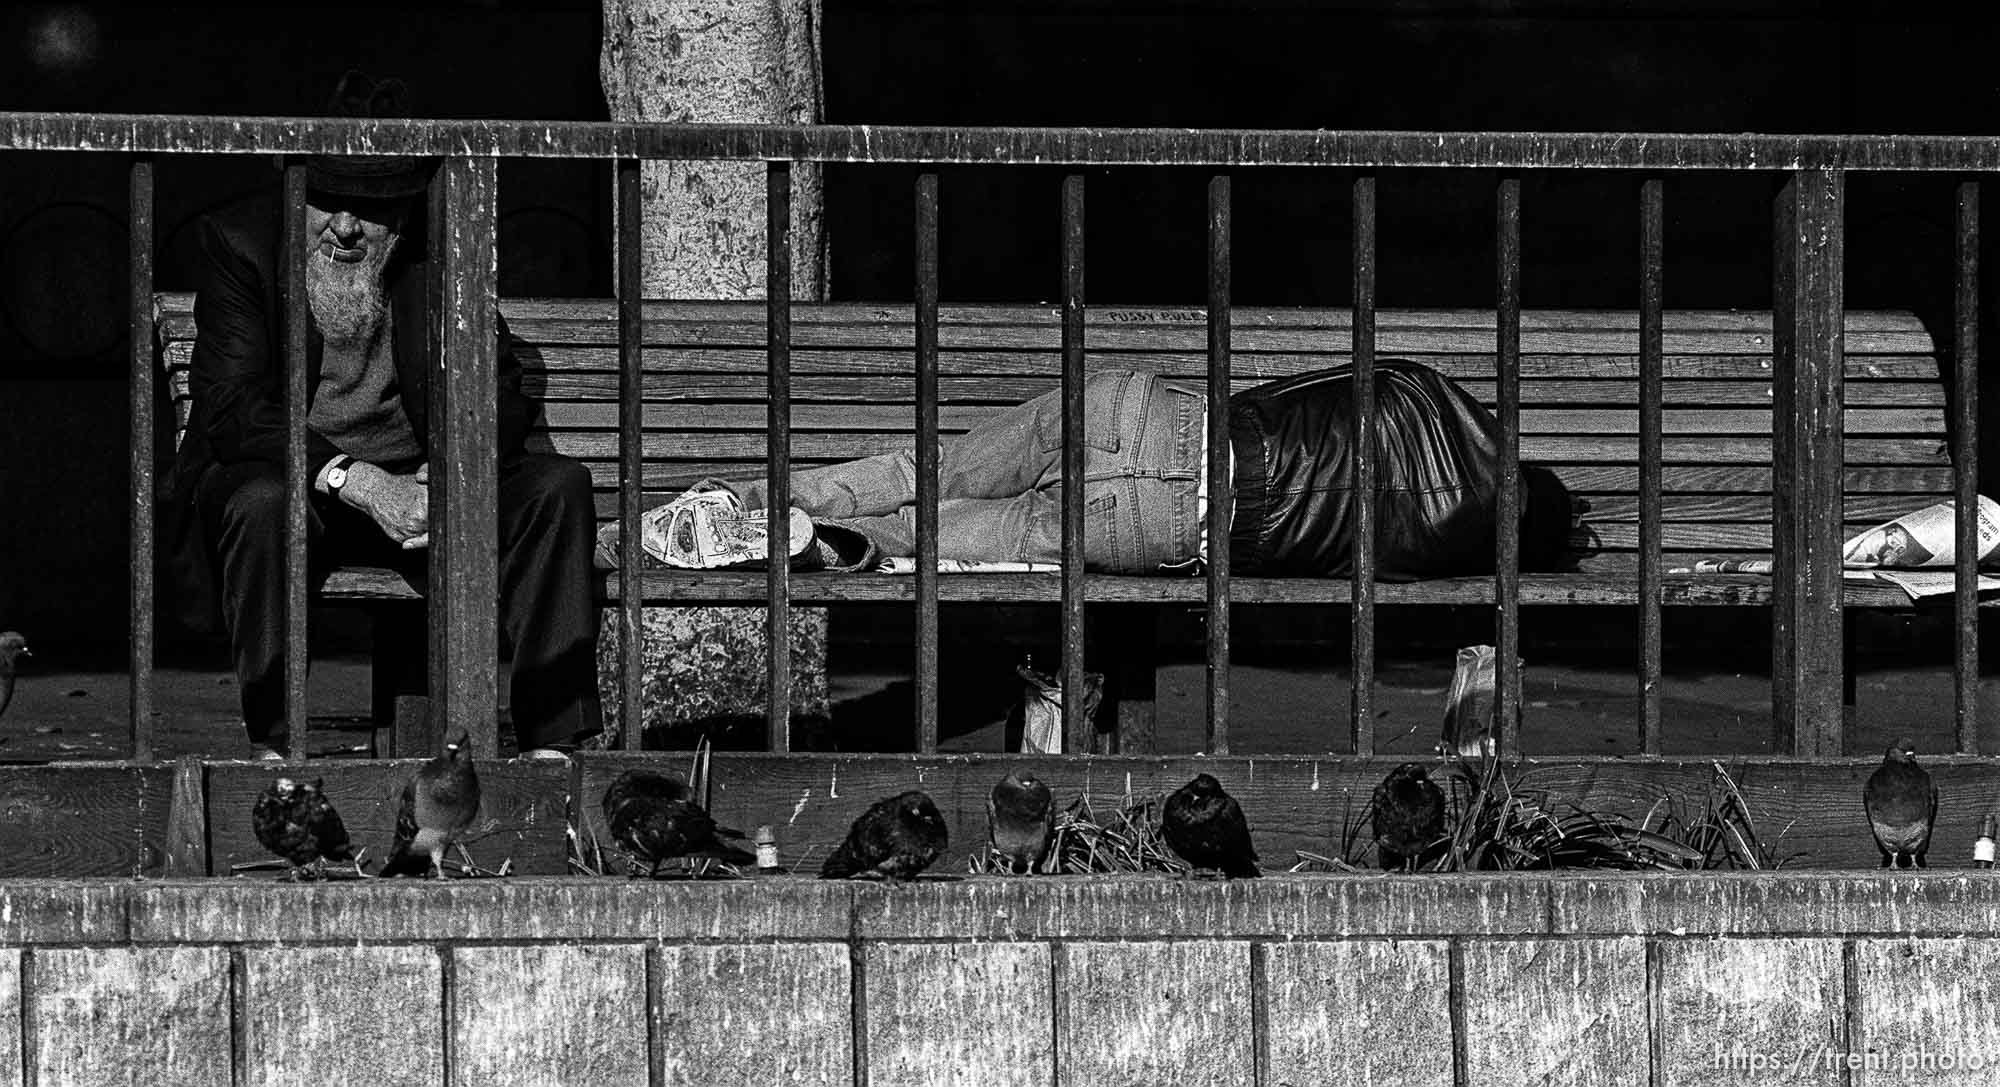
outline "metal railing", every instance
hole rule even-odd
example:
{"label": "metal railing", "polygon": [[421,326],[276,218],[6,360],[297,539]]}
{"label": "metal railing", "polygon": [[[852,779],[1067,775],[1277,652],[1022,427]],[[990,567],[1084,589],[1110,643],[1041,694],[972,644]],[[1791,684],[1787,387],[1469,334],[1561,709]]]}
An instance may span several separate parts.
{"label": "metal railing", "polygon": [[[1521,171],[1616,170],[1639,172],[1640,393],[1639,748],[1660,751],[1662,317],[1665,175],[1685,171],[1755,171],[1784,179],[1774,210],[1774,460],[1773,713],[1780,745],[1806,757],[1840,755],[1842,711],[1842,268],[1845,177],[1854,170],[1958,174],[1952,453],[1957,504],[1955,723],[1959,750],[1976,748],[1977,175],[2000,169],[2000,138],[1940,137],[765,126],[133,116],[0,113],[0,149],[137,154],[132,171],[132,757],[151,758],[153,345],[150,333],[152,158],[156,154],[425,154],[445,160],[432,196],[444,265],[432,460],[431,676],[436,715],[472,727],[478,754],[496,753],[493,597],[496,438],[493,418],[496,160],[501,157],[593,158],[615,162],[620,247],[620,516],[625,540],[636,539],[640,507],[639,163],[653,159],[765,161],[769,204],[768,341],[770,532],[782,539],[790,463],[788,234],[792,162],[1109,166],[1312,166],[1352,168],[1356,490],[1372,493],[1377,170],[1404,167],[1497,170],[1495,240],[1496,378],[1503,467],[1498,524],[1514,524],[1520,508],[1519,428]],[[918,519],[916,691],[920,750],[937,745],[938,177],[925,172],[916,184],[915,347]],[[1209,521],[1208,752],[1229,751],[1229,490],[1225,405],[1230,381],[1230,177],[1218,172],[1208,188]],[[1061,184],[1063,479],[1062,669],[1081,676],[1086,575],[1081,561],[1085,271],[1083,177],[1072,173]],[[1375,513],[1360,506],[1352,598],[1352,741],[1357,754],[1373,754]],[[1497,734],[1512,749],[1521,706],[1519,540],[1496,532]],[[789,749],[788,567],[773,562],[768,577],[770,730],[774,750]],[[304,309],[288,313],[291,525],[295,538],[304,533]],[[639,699],[640,549],[626,546],[621,569],[622,697],[629,712]],[[303,691],[305,572],[299,548],[288,571],[288,683]],[[1066,699],[1063,726],[1071,750],[1088,749],[1082,699]],[[286,173],[287,223],[298,223],[305,196],[301,169]],[[292,750],[303,757],[304,699],[287,700]],[[635,743],[637,713],[626,713],[625,743]],[[284,274],[299,284],[301,247]]]}

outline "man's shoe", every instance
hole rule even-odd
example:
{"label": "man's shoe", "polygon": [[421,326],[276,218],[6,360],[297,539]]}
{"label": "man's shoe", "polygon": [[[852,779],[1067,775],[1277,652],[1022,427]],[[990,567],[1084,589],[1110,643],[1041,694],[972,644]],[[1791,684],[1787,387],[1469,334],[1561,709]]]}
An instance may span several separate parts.
{"label": "man's shoe", "polygon": [[523,760],[546,761],[565,761],[570,757],[568,753],[554,747],[539,747],[520,752],[518,757]]}
{"label": "man's shoe", "polygon": [[[705,480],[670,502],[645,513],[642,518],[642,546],[657,559],[670,566],[689,569],[713,569],[762,561],[768,558],[766,513],[761,510],[745,510],[739,498],[720,484]],[[787,557],[804,553],[813,541],[813,524],[804,511],[793,507],[789,512]]]}
{"label": "man's shoe", "polygon": [[251,745],[253,752],[252,758],[256,761],[270,762],[275,761],[284,761],[287,757],[284,752],[272,746],[253,742]]}

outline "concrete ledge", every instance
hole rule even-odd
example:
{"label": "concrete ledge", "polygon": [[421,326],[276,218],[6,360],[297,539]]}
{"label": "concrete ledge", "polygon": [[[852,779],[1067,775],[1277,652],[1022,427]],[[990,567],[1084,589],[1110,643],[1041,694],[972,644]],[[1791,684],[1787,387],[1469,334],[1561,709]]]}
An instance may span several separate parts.
{"label": "concrete ledge", "polygon": [[128,881],[81,880],[0,880],[0,944],[19,945],[92,943],[99,944],[123,943],[128,939],[128,920],[132,889],[138,885]]}
{"label": "concrete ledge", "polygon": [[1987,870],[1879,872],[1745,872],[1629,874],[1598,876],[1575,874],[1542,877],[1550,898],[1549,932],[1584,935],[1717,936],[1767,935],[1866,936],[2000,936],[2000,876]]}
{"label": "concrete ledge", "polygon": [[269,877],[154,881],[0,881],[0,944],[247,944],[345,942],[643,941],[706,942],[797,940],[981,941],[1633,936],[2000,937],[2000,875],[1947,872],[1778,872],[1718,873],[1504,873],[1473,875],[1274,875],[1246,881],[1192,881],[1153,875],[1077,877],[934,877],[895,887],[790,876],[704,881],[527,877],[447,880],[372,880],[289,885]]}
{"label": "concrete ledge", "polygon": [[1295,938],[1381,935],[1522,934],[1546,931],[1548,916],[1548,877],[1530,880],[1476,876],[1453,877],[1282,875],[1239,881],[1194,881],[1156,875],[1008,878],[991,877],[923,881],[908,887],[855,886],[855,932],[867,939],[1087,939],[1239,937]]}
{"label": "concrete ledge", "polygon": [[264,880],[195,880],[129,885],[129,937],[136,942],[189,943],[248,943],[324,941],[457,942],[559,940],[683,940],[846,939],[850,932],[850,890],[842,884],[798,879],[684,882],[532,877],[436,881],[401,879],[288,884]]}

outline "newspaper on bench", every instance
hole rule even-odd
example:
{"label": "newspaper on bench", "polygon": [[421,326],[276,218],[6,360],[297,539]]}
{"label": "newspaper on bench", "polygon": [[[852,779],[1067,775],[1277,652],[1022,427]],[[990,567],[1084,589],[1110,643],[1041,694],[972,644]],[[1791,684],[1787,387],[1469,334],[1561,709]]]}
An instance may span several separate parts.
{"label": "newspaper on bench", "polygon": [[[1947,500],[1903,515],[1851,538],[1843,547],[1844,577],[1855,580],[1883,580],[1898,585],[1914,599],[1952,593],[1955,588],[1955,504]],[[1976,529],[1979,560],[1982,565],[2000,549],[2000,503],[1980,494]],[[1723,573],[1773,573],[1773,562],[1768,559],[1716,559],[1700,561],[1677,572],[1700,574]],[[1978,579],[1979,591],[2000,588],[2000,579],[1982,574]]]}
{"label": "newspaper on bench", "polygon": [[[941,558],[938,562],[938,572],[942,574],[981,573],[1061,573],[1061,563],[1048,563],[987,561]],[[916,569],[916,559],[907,557],[886,557],[878,568],[878,572],[886,574],[913,575]]]}

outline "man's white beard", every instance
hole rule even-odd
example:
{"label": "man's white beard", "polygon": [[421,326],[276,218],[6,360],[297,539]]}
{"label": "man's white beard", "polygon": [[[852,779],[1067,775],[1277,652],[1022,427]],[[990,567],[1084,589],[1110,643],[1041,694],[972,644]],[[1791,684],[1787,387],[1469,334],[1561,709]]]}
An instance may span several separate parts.
{"label": "man's white beard", "polygon": [[390,233],[379,246],[370,246],[363,260],[349,264],[336,261],[316,244],[307,257],[306,284],[311,313],[326,343],[342,348],[371,346],[382,330],[386,313],[382,272],[399,238]]}

